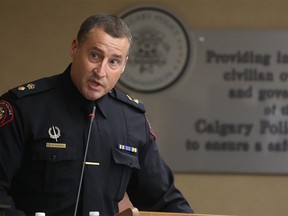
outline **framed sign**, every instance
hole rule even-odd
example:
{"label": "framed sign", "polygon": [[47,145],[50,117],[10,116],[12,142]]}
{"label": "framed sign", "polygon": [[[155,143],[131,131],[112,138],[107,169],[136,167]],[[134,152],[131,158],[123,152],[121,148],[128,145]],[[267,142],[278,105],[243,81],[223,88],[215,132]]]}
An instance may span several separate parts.
{"label": "framed sign", "polygon": [[145,102],[145,106],[149,108],[149,120],[156,134],[161,153],[166,161],[175,172],[269,174],[288,174],[288,91],[287,87],[288,81],[288,47],[287,42],[288,30],[209,30],[193,29],[190,34],[195,50],[195,59],[183,77],[179,85],[174,85],[159,94],[150,95],[138,93],[134,96]]}
{"label": "framed sign", "polygon": [[191,58],[190,53],[190,45],[188,32],[182,22],[170,12],[162,8],[151,6],[146,6],[132,9],[120,15],[122,19],[126,22],[132,31],[133,39],[133,45],[131,49],[127,65],[124,73],[120,79],[119,83],[130,89],[142,92],[150,92],[162,90],[168,87],[179,79],[182,74],[185,70],[188,62]]}

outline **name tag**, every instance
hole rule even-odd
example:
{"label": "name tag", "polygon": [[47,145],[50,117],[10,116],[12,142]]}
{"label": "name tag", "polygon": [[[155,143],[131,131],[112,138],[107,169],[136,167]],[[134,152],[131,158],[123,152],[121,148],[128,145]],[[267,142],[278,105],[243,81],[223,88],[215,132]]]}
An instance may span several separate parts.
{"label": "name tag", "polygon": [[46,143],[46,147],[49,148],[60,148],[65,149],[66,148],[66,144],[64,143]]}

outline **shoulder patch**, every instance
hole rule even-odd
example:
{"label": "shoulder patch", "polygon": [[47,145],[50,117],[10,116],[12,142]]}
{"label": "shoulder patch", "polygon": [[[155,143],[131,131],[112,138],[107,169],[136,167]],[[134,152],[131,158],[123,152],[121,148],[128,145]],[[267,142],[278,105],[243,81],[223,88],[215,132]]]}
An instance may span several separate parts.
{"label": "shoulder patch", "polygon": [[43,79],[36,80],[36,81],[24,84],[10,90],[13,94],[17,96],[17,98],[21,98],[26,96],[38,93],[46,91],[52,88],[52,86],[47,78],[41,78]]}
{"label": "shoulder patch", "polygon": [[120,91],[116,89],[114,89],[110,91],[110,95],[114,98],[131,106],[135,108],[136,108],[144,113],[145,113],[145,108],[143,104],[137,99],[134,99]]}
{"label": "shoulder patch", "polygon": [[0,127],[1,127],[7,123],[12,121],[14,117],[14,112],[12,107],[10,103],[4,100],[0,100]]}
{"label": "shoulder patch", "polygon": [[148,122],[150,134],[154,137],[155,141],[156,139],[156,135],[153,130],[151,125],[147,117],[146,118],[147,122]]}

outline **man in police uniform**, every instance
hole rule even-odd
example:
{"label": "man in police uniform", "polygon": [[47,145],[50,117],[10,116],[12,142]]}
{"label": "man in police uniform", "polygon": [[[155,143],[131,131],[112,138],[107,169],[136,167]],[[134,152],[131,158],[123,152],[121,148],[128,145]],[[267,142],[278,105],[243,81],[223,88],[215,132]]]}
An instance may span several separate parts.
{"label": "man in police uniform", "polygon": [[115,215],[118,211],[118,203],[127,191],[131,201],[139,210],[176,212],[192,212],[191,208],[179,190],[174,187],[172,172],[159,155],[154,135],[145,117],[145,111],[143,105],[136,100],[132,99],[114,88],[120,76],[124,71],[132,41],[130,30],[122,20],[112,15],[95,15],[86,19],[81,26],[76,39],[72,43],[70,51],[72,62],[62,74],[42,79],[20,86],[9,91],[0,98],[0,204],[11,206],[5,210],[6,215],[34,215],[37,211],[45,212],[46,216],[55,215],[88,215],[88,211],[99,211],[101,215]]}

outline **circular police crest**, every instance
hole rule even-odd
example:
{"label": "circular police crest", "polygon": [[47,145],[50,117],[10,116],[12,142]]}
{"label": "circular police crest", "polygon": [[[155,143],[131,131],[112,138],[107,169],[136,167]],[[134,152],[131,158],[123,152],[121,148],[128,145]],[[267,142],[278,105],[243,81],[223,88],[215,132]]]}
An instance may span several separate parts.
{"label": "circular police crest", "polygon": [[4,100],[0,100],[0,127],[1,127],[7,123],[13,120],[14,116],[13,108],[12,107],[8,102]]}
{"label": "circular police crest", "polygon": [[169,12],[161,8],[155,7],[147,6],[132,9],[119,16],[128,24],[132,32],[133,38],[133,45],[131,49],[125,71],[120,78],[119,83],[131,89],[144,92],[158,91],[166,88],[179,79],[179,78],[186,69],[190,55],[190,47],[189,36],[183,24],[174,16]]}

